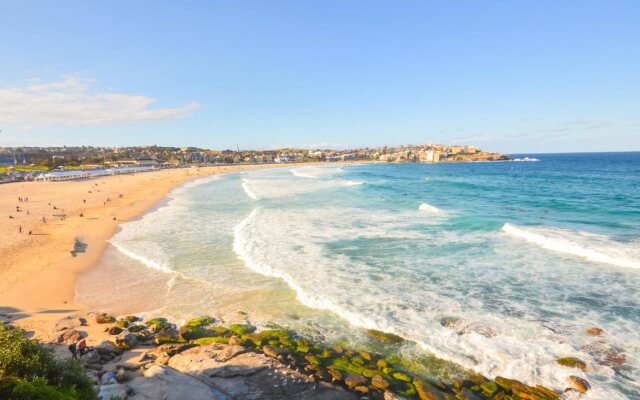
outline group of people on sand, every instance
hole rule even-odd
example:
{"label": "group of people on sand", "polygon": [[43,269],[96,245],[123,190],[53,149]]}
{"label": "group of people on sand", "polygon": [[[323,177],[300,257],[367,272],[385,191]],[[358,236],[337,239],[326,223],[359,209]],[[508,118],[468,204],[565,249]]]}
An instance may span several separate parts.
{"label": "group of people on sand", "polygon": [[77,342],[75,342],[69,345],[68,348],[71,353],[73,361],[74,360],[78,360],[78,355],[79,353],[81,359],[90,349],[91,351],[91,347],[87,347],[86,340],[82,339],[81,341]]}

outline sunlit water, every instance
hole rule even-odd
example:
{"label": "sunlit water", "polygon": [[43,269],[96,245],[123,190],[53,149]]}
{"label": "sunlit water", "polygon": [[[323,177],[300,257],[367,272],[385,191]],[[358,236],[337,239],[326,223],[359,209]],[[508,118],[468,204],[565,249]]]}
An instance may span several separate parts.
{"label": "sunlit water", "polygon": [[[640,153],[528,156],[539,161],[461,164],[400,164],[305,167],[253,171],[194,181],[174,191],[166,202],[140,219],[124,224],[97,268],[82,277],[78,289],[79,300],[97,309],[166,315],[178,320],[201,314],[219,315],[227,322],[244,318],[237,311],[246,311],[251,322],[262,325],[274,322],[323,340],[342,338],[363,341],[362,327],[396,333],[414,342],[413,354],[423,352],[493,377],[500,375],[563,390],[568,374],[585,377],[594,385],[589,397],[608,399],[640,397]],[[555,359],[571,355],[588,362],[588,372],[558,366]],[[605,330],[602,337],[588,336],[584,330],[595,326]]]}

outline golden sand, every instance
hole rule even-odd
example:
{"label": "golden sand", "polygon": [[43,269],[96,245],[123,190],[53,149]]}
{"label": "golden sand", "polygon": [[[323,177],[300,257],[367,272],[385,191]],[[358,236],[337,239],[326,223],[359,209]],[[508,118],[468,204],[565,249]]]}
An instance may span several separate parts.
{"label": "golden sand", "polygon": [[[0,313],[14,313],[13,319],[20,318],[20,323],[37,331],[40,325],[47,325],[63,316],[85,311],[82,305],[74,302],[75,283],[77,276],[90,267],[97,261],[119,224],[142,214],[162,199],[172,189],[188,180],[221,173],[272,166],[236,166],[172,169],[129,175],[111,176],[79,181],[49,182],[23,182],[0,185]],[[29,199],[20,203],[19,197]]]}

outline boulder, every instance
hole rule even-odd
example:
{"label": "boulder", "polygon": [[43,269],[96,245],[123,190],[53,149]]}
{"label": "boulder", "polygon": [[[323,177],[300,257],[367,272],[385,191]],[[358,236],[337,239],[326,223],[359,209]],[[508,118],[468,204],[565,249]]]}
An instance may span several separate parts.
{"label": "boulder", "polygon": [[113,398],[127,399],[129,390],[126,385],[119,384],[115,383],[117,384],[100,385],[98,397],[102,400],[109,400]]}
{"label": "boulder", "polygon": [[241,336],[255,332],[257,328],[255,326],[248,324],[232,324],[229,326],[229,330],[230,330],[239,336]]}
{"label": "boulder", "polygon": [[384,391],[389,388],[390,383],[380,375],[375,375],[372,379],[372,386],[383,391]]}
{"label": "boulder", "polygon": [[100,324],[111,323],[115,322],[116,318],[106,313],[99,313],[95,315],[95,321]]}
{"label": "boulder", "polygon": [[152,333],[157,333],[163,330],[171,329],[175,329],[175,325],[169,323],[167,319],[165,318],[153,318],[153,319],[146,321],[145,324],[149,329]]}
{"label": "boulder", "polygon": [[344,380],[345,385],[351,388],[354,388],[358,386],[363,386],[368,384],[368,379],[362,376],[358,375],[351,374],[347,374]]}
{"label": "boulder", "polygon": [[579,359],[575,357],[564,357],[557,360],[557,364],[571,368],[575,368],[580,369],[584,371],[586,371],[587,368],[586,363]]}
{"label": "boulder", "polygon": [[271,357],[274,358],[278,358],[289,353],[289,351],[285,349],[279,347],[268,345],[267,345],[262,348],[262,350],[266,355]]}
{"label": "boulder", "polygon": [[571,375],[567,379],[567,381],[571,386],[573,388],[584,394],[591,388],[590,384],[584,379],[580,377]]}
{"label": "boulder", "polygon": [[67,329],[57,336],[57,343],[61,343],[68,344],[79,342],[82,338],[86,337],[86,333],[78,331],[74,329]]}
{"label": "boulder", "polygon": [[123,332],[115,338],[115,342],[116,346],[122,349],[129,349],[136,345],[138,341],[135,334],[127,332]]}
{"label": "boulder", "polygon": [[369,338],[386,343],[391,344],[398,344],[404,341],[404,338],[397,335],[376,330],[370,329],[366,331]]}
{"label": "boulder", "polygon": [[111,335],[117,335],[123,332],[123,329],[117,326],[113,326],[108,329],[108,333]]}
{"label": "boulder", "polygon": [[97,364],[101,362],[101,358],[100,355],[97,350],[93,349],[87,352],[83,355],[81,356],[81,360],[86,363],[89,364]]}
{"label": "boulder", "polygon": [[111,341],[104,341],[93,347],[95,348],[94,349],[98,351],[98,352],[101,356],[106,355],[115,354],[113,355],[118,355],[122,354],[123,350],[115,345],[115,343]]}
{"label": "boulder", "polygon": [[100,379],[101,386],[102,385],[109,385],[115,384],[119,383],[114,372],[110,371],[104,373]]}
{"label": "boulder", "polygon": [[230,398],[221,392],[194,378],[188,375],[177,372],[172,369],[165,366],[157,365],[153,365],[144,371],[144,377],[139,377],[134,379],[128,383],[129,387],[134,391],[137,399],[152,400],[162,399],[165,400],[182,400],[186,399],[195,400],[230,400]]}
{"label": "boulder", "polygon": [[180,337],[177,330],[173,327],[169,327],[156,332],[154,338],[154,343],[158,345],[169,343],[183,343],[186,341]]}

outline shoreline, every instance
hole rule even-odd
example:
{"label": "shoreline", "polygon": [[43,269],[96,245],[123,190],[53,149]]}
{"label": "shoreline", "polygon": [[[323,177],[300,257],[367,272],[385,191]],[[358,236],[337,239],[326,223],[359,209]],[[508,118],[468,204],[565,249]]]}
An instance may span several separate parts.
{"label": "shoreline", "polygon": [[[37,229],[35,234],[28,237],[28,242],[18,240],[17,250],[13,249],[0,262],[0,315],[44,342],[55,342],[59,332],[55,325],[64,317],[69,319],[71,315],[87,315],[88,307],[76,301],[75,292],[78,276],[96,266],[108,245],[108,240],[117,232],[121,223],[138,219],[165,203],[169,194],[184,184],[216,175],[263,168],[293,168],[327,163],[301,163],[278,165],[194,168],[177,170],[162,170],[136,175],[105,177],[81,181],[27,183],[10,185],[14,187],[21,186],[22,193],[16,193],[29,198],[28,202],[20,203],[19,207],[32,210],[27,219],[23,213],[3,225],[26,221],[25,229]],[[89,344],[94,345],[110,337],[100,330],[86,329],[90,333]],[[5,210],[7,203],[16,202],[15,191],[13,199],[0,187],[0,209]],[[86,202],[76,196],[85,192],[92,197]],[[37,221],[42,211],[48,219],[47,224]],[[67,216],[58,220],[53,218],[56,213],[63,213]],[[7,243],[0,241],[0,252],[6,248]],[[348,162],[330,164],[349,165],[362,164]],[[454,392],[453,388],[446,386],[445,391]],[[50,198],[39,197],[45,192]],[[116,196],[112,194],[115,189],[120,193]],[[63,247],[67,246],[50,252],[53,247]],[[105,196],[111,200],[102,201]]]}
{"label": "shoreline", "polygon": [[[136,174],[100,177],[84,180],[53,182],[16,182],[0,186],[0,228],[8,234],[0,236],[0,252],[3,256],[0,260],[0,312],[11,316],[12,320],[23,328],[34,332],[37,337],[44,335],[58,319],[70,313],[86,312],[86,306],[75,301],[75,290],[78,276],[95,266],[107,247],[109,239],[114,235],[121,224],[141,217],[162,202],[171,191],[190,181],[211,176],[248,170],[326,164],[322,163],[280,164],[200,167],[161,170]],[[29,200],[19,203],[18,197]]]}

